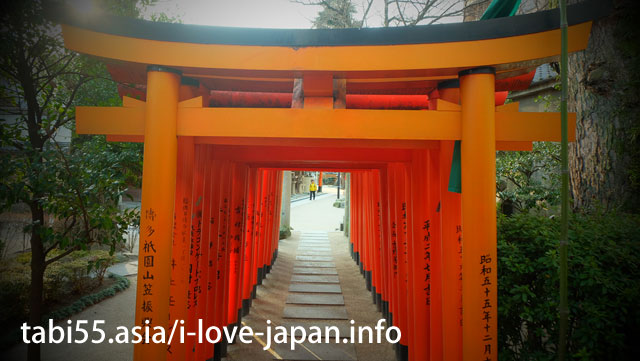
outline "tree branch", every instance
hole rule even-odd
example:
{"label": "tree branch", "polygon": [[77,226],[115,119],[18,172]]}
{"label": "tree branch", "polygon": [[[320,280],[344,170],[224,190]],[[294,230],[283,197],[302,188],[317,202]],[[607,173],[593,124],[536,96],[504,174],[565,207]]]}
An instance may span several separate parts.
{"label": "tree branch", "polygon": [[45,261],[45,267],[52,263],[53,263],[62,258],[79,249],[79,246],[75,246],[58,255]]}
{"label": "tree branch", "polygon": [[403,15],[403,12],[400,8],[400,6],[398,0],[395,0],[395,3],[398,11],[398,15],[399,15],[402,22],[404,26],[407,26],[407,21],[406,23],[405,19]]}
{"label": "tree branch", "polygon": [[368,4],[365,11],[364,12],[361,23],[360,24],[360,29],[362,29],[365,23],[367,17],[372,5],[373,1],[374,0],[368,0]]}
{"label": "tree branch", "polygon": [[55,131],[68,122],[74,118],[72,117],[66,117],[72,104],[79,89],[87,82],[93,80],[93,78],[85,77],[80,80],[73,89],[67,101],[64,105],[64,111],[59,114],[53,126],[46,131],[46,135],[47,139],[51,137]]}
{"label": "tree branch", "polygon": [[45,250],[44,252],[45,258],[47,254],[54,249],[61,243],[59,242],[55,242],[52,246]]}
{"label": "tree branch", "polygon": [[[76,186],[72,187],[75,192],[78,199],[79,203],[83,216],[83,227],[85,230],[85,234],[87,238],[90,238],[89,220],[89,216],[80,191]],[[67,159],[59,145],[56,141],[52,141],[58,151],[63,161],[65,169],[70,177],[73,177],[73,173],[72,173]]]}

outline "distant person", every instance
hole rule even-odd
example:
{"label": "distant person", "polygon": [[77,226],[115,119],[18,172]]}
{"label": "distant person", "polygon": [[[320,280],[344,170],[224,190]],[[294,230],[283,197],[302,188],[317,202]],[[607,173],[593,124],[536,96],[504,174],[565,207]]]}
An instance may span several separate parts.
{"label": "distant person", "polygon": [[310,200],[315,200],[316,193],[317,189],[317,185],[315,184],[314,180],[311,180],[311,183],[309,187],[310,195]]}

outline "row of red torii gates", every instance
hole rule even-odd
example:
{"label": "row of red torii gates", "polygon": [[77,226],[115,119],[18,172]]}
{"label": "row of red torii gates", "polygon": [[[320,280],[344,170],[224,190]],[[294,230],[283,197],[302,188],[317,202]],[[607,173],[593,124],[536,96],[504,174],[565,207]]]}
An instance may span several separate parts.
{"label": "row of red torii gates", "polygon": [[[520,113],[516,103],[503,105],[506,91],[528,88],[536,65],[549,61],[561,52],[557,10],[469,23],[386,29],[305,30],[237,29],[177,24],[163,24],[106,16],[80,19],[60,14],[66,48],[104,59],[114,80],[122,83],[123,107],[77,107],[78,134],[106,134],[110,141],[144,141],[144,159],[136,324],[168,327],[176,320],[184,320],[188,331],[196,327],[196,320],[203,319],[205,327],[235,325],[249,309],[256,288],[277,256],[283,170],[332,170],[351,173],[351,248],[381,309],[403,333],[400,342],[410,360],[497,360],[497,289],[495,150],[529,150],[533,141],[560,141],[560,119],[558,113]],[[209,360],[220,347],[187,338],[186,344],[136,344],[135,360]],[[597,1],[569,7],[569,52],[586,48],[592,20],[597,14]],[[455,140],[460,140],[461,193],[447,191]],[[570,135],[575,131],[575,114],[570,119]]]}

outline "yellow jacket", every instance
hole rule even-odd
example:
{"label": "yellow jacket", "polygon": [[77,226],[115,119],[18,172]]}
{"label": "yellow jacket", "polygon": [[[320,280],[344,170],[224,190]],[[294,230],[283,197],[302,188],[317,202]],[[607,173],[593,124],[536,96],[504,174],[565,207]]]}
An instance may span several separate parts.
{"label": "yellow jacket", "polygon": [[311,183],[309,187],[309,190],[312,191],[317,191],[317,185],[315,183]]}

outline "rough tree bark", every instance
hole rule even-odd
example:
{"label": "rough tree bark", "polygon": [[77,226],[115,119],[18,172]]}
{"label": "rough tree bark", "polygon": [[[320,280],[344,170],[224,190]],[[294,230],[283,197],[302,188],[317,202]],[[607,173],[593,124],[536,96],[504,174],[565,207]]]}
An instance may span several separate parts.
{"label": "rough tree bark", "polygon": [[[37,201],[33,201],[30,206],[32,217],[32,222],[37,225],[32,231],[30,240],[32,256],[31,257],[31,281],[29,301],[29,320],[28,325],[32,328],[28,338],[32,338],[34,326],[41,326],[43,313],[44,272],[46,268],[45,259],[46,256],[43,243],[39,232],[37,226],[44,224],[44,211]],[[33,342],[28,344],[27,361],[39,361],[41,358],[40,345]]]}
{"label": "rough tree bark", "polygon": [[637,182],[638,160],[638,74],[637,27],[634,22],[638,13],[638,2],[631,0],[613,0],[613,12],[605,18],[594,22],[588,47],[585,51],[569,56],[569,110],[577,113],[576,141],[569,146],[571,184],[575,210],[582,211],[599,206],[605,210],[620,209],[638,211],[638,186]]}

